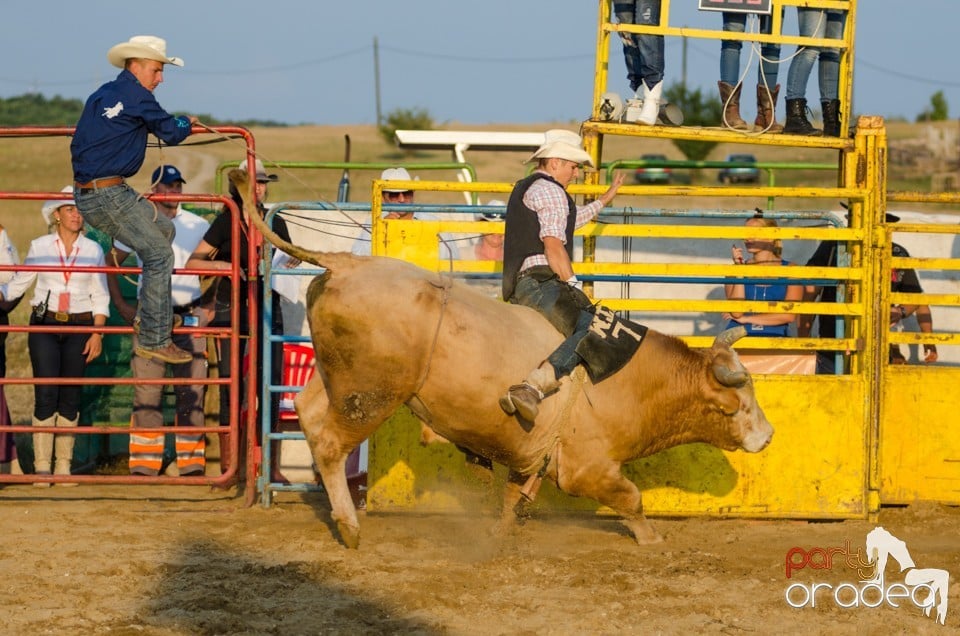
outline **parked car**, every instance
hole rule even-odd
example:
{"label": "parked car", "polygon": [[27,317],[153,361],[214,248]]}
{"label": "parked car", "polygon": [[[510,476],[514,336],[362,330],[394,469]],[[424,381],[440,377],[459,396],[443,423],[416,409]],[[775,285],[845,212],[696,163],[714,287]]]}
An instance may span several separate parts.
{"label": "parked car", "polygon": [[[668,184],[672,181],[672,173],[671,168],[646,166],[637,168],[634,175],[634,179],[636,183],[644,183],[649,184],[653,183]],[[668,161],[668,158],[662,154],[643,154],[640,159],[644,161],[655,162]]]}
{"label": "parked car", "polygon": [[[718,181],[721,183],[759,183],[760,173],[759,168],[752,166],[745,166],[741,167],[732,166],[721,168],[718,173]],[[725,161],[732,164],[756,164],[756,157],[751,154],[731,154],[727,156]]]}

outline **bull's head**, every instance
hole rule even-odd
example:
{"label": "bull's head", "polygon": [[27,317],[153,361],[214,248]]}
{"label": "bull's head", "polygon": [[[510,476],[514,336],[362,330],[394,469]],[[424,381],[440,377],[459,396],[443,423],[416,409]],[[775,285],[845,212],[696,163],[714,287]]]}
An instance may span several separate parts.
{"label": "bull's head", "polygon": [[727,330],[718,335],[712,347],[714,354],[712,365],[713,376],[723,388],[719,401],[724,414],[731,418],[732,434],[739,442],[740,447],[749,452],[758,452],[768,445],[773,435],[773,429],[756,400],[749,373],[732,349],[732,344],[747,334],[743,325]]}

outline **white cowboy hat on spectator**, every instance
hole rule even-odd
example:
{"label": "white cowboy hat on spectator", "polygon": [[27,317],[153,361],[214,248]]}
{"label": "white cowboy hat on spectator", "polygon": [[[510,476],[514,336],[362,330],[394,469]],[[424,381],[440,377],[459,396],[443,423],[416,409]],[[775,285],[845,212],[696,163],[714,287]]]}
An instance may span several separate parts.
{"label": "white cowboy hat on spectator", "polygon": [[166,41],[159,37],[148,35],[132,36],[129,41],[115,45],[107,53],[108,60],[114,67],[124,68],[126,59],[136,58],[153,60],[182,67],[185,62],[179,57],[168,57],[166,51]]}
{"label": "white cowboy hat on spectator", "polygon": [[[382,171],[380,179],[386,181],[415,181],[420,179],[418,178],[412,178],[408,171],[402,167],[396,167],[394,168],[388,168]],[[405,188],[382,188],[383,192],[406,192],[409,190]]]}
{"label": "white cowboy hat on spectator", "polygon": [[[255,161],[256,181],[260,183],[273,182],[278,181],[278,176],[275,174],[268,174],[265,169],[264,165],[261,160],[257,159]],[[238,166],[239,170],[243,172],[247,171],[248,164],[245,158]]]}
{"label": "white cowboy hat on spectator", "polygon": [[543,158],[558,158],[573,161],[579,164],[587,164],[594,167],[592,157],[582,148],[582,140],[580,136],[573,132],[561,129],[552,129],[545,132],[544,142],[525,163],[530,163]]}
{"label": "white cowboy hat on spectator", "polygon": [[[52,213],[61,207],[69,205],[75,206],[76,204],[73,199],[62,200],[58,199],[56,200],[49,200],[45,201],[41,209],[41,213],[45,221],[48,226],[52,224]],[[63,193],[73,193],[73,186],[67,185],[60,191]]]}
{"label": "white cowboy hat on spectator", "polygon": [[[505,217],[505,211],[503,212],[484,212],[476,215],[476,221],[503,221]],[[507,205],[503,200],[492,199],[487,202],[487,206],[505,207]]]}

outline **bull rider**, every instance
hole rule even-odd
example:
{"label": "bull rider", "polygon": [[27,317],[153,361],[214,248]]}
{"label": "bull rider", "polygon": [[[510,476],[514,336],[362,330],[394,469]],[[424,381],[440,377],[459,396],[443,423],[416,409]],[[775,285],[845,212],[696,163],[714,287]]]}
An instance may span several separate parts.
{"label": "bull rider", "polygon": [[560,379],[570,374],[583,359],[575,350],[588,332],[595,310],[572,269],[574,230],[595,219],[601,209],[611,203],[624,180],[622,174],[617,173],[609,187],[598,199],[578,207],[565,188],[576,179],[583,164],[593,165],[592,157],[584,150],[579,134],[556,128],[546,132],[544,142],[525,163],[537,162],[536,170],[516,183],[506,208],[502,297],[509,302],[530,307],[544,315],[566,338],[554,352],[527,376],[522,383],[511,386],[499,402],[503,411],[534,423],[542,400],[558,389]]}

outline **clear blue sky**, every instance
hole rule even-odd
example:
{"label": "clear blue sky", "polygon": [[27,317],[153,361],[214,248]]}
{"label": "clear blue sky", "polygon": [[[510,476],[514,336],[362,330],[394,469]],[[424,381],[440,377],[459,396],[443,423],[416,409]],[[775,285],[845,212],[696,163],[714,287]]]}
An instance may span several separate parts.
{"label": "clear blue sky", "polygon": [[[490,123],[528,123],[587,119],[591,105],[597,2],[590,0],[408,0],[401,2],[382,0],[232,0],[165,0],[158,2],[57,1],[4,2],[0,38],[7,62],[0,71],[0,96],[8,97],[30,92],[82,99],[117,72],[105,59],[108,48],[137,34],[156,34],[168,40],[168,52],[187,61],[183,69],[171,67],[156,94],[165,109],[237,119],[260,118],[292,123],[359,124],[376,122],[373,39],[379,40],[381,106],[384,114],[398,108],[425,107],[437,122]],[[856,48],[855,105],[857,113],[913,117],[927,106],[932,93],[943,90],[954,117],[960,116],[960,78],[957,71],[959,1],[955,0],[860,0]],[[688,83],[714,94],[718,72],[718,42],[695,40],[688,45]],[[693,26],[719,24],[718,14],[697,12],[695,0],[674,0],[672,24]],[[611,57],[609,90],[629,93],[618,41]],[[679,41],[667,39],[667,82],[680,79],[681,49]],[[820,99],[814,75],[807,90],[812,102]],[[795,31],[795,11],[788,9],[786,32]],[[753,85],[756,72],[751,69],[747,85]]]}

